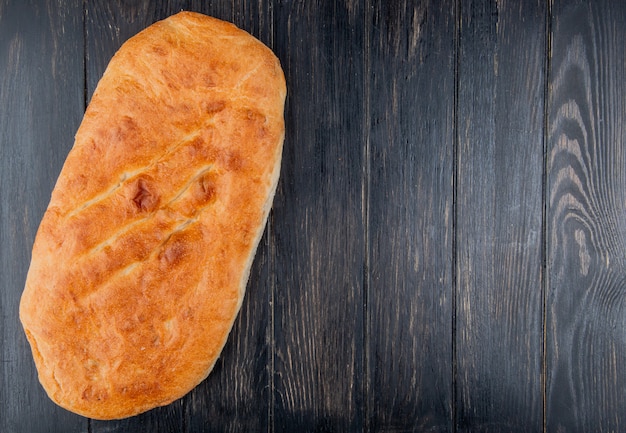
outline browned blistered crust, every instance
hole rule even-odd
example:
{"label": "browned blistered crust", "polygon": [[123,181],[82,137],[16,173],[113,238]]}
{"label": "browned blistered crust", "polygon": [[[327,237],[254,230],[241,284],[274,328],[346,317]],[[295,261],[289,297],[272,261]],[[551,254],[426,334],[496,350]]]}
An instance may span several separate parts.
{"label": "browned blistered crust", "polygon": [[284,129],[283,110],[286,88],[279,62],[266,46],[233,25],[196,13],[183,12],[151,26],[126,42],[112,59],[93,96],[56,185],[34,243],[32,259],[20,307],[20,317],[30,343],[42,385],[55,402],[72,411],[91,418],[108,419],[131,416],[182,397],[209,374],[225,342],[242,301],[252,259],[263,230],[278,179]]}

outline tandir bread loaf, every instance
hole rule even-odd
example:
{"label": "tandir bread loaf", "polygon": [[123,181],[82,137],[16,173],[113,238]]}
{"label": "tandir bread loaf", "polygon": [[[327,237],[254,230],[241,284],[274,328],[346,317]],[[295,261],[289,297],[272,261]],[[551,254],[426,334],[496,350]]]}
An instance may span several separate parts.
{"label": "tandir bread loaf", "polygon": [[252,260],[267,219],[279,175],[284,131],[283,111],[286,87],[279,61],[266,46],[234,25],[196,13],[182,12],[154,24],[127,41],[112,58],[93,95],[56,184],[34,242],[31,261],[20,306],[20,316],[42,384],[51,399],[68,410],[94,419],[115,419],[131,416],[174,401],[189,392],[208,375],[223,347],[242,302]]}

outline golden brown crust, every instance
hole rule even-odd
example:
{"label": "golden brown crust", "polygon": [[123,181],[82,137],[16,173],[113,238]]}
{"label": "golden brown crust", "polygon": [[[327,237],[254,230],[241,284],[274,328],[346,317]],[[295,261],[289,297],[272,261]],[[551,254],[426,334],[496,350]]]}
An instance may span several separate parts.
{"label": "golden brown crust", "polygon": [[125,43],[112,59],[93,96],[56,185],[34,242],[32,259],[20,307],[20,317],[29,340],[42,385],[54,401],[73,412],[97,419],[123,418],[172,402],[192,389],[208,375],[223,346],[242,301],[250,265],[265,224],[278,177],[283,137],[283,108],[286,91],[280,63],[266,46],[233,25],[196,13],[183,12],[152,25]]}

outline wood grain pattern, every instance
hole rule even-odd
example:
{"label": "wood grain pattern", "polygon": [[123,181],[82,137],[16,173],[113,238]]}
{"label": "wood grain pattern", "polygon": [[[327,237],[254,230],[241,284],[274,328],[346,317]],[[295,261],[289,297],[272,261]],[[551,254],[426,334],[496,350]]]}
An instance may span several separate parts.
{"label": "wood grain pattern", "polygon": [[368,423],[369,431],[452,431],[452,227],[453,187],[454,39],[455,18],[453,1],[431,2],[379,1],[369,14],[372,24],[368,85],[370,122],[368,183],[368,293],[367,297]]}
{"label": "wood grain pattern", "polygon": [[361,217],[364,119],[363,106],[363,5],[356,2],[281,2],[274,9],[275,31],[285,41],[275,44],[276,54],[282,59],[289,90],[286,113],[286,136],[282,177],[274,204],[274,228],[271,241],[275,249],[274,339],[275,343],[273,414],[274,432],[337,431],[360,431],[362,422],[362,399],[363,285],[364,242]]}
{"label": "wood grain pattern", "polygon": [[[0,0],[0,366],[0,432],[186,432],[249,431],[390,432],[413,431],[468,432],[618,432],[626,429],[626,169],[626,31],[626,5],[617,1],[395,0],[357,1],[170,0],[166,1]],[[16,314],[35,232],[90,95],[112,55],[125,40],[148,25],[182,9],[194,10],[234,22],[269,45],[283,62],[289,89],[286,111],[287,132],[281,178],[272,215],[255,260],[244,304],[220,360],[209,378],[184,399],[140,416],[115,422],[90,421],[53,406],[41,388]]]}
{"label": "wood grain pattern", "polygon": [[82,87],[75,84],[83,82],[82,7],[80,1],[51,1],[47,2],[10,0],[0,2],[0,125],[0,212],[2,225],[0,231],[0,318],[0,363],[2,370],[0,377],[0,431],[32,433],[55,431],[79,432],[87,430],[87,420],[60,409],[48,399],[38,381],[32,356],[18,317],[18,307],[30,258],[32,244],[41,217],[47,206],[53,186],[64,159],[64,155],[72,145],[72,129],[77,127],[82,115]]}
{"label": "wood grain pattern", "polygon": [[548,362],[547,427],[549,431],[593,431],[604,432],[623,431],[626,427],[626,371],[626,278],[625,212],[626,184],[626,104],[626,68],[624,64],[626,41],[623,25],[626,19],[626,3],[605,1],[596,2],[555,1],[553,12],[553,36],[549,133],[548,174],[549,286],[547,358]]}
{"label": "wood grain pattern", "polygon": [[542,367],[542,196],[543,150],[545,11],[543,2],[466,1],[461,3],[458,120],[457,242],[456,358],[458,363],[456,380],[457,412],[457,432],[492,431],[522,432],[541,431],[543,426]]}

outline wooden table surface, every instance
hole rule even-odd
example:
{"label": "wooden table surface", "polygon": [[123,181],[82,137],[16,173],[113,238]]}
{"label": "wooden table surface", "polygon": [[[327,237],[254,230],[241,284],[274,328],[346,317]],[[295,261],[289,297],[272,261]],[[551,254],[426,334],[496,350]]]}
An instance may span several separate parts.
{"label": "wooden table surface", "polygon": [[[405,432],[621,432],[626,425],[626,2],[565,0],[263,1],[0,0],[0,327],[0,432]],[[221,358],[209,378],[180,401],[130,419],[108,422],[89,420],[54,406],[39,385],[29,348],[18,320],[18,308],[35,232],[86,105],[111,56],[126,39],[148,25],[183,9],[200,11],[235,23],[268,44],[282,61],[289,89],[282,173],[271,216],[254,263],[246,298]]]}

